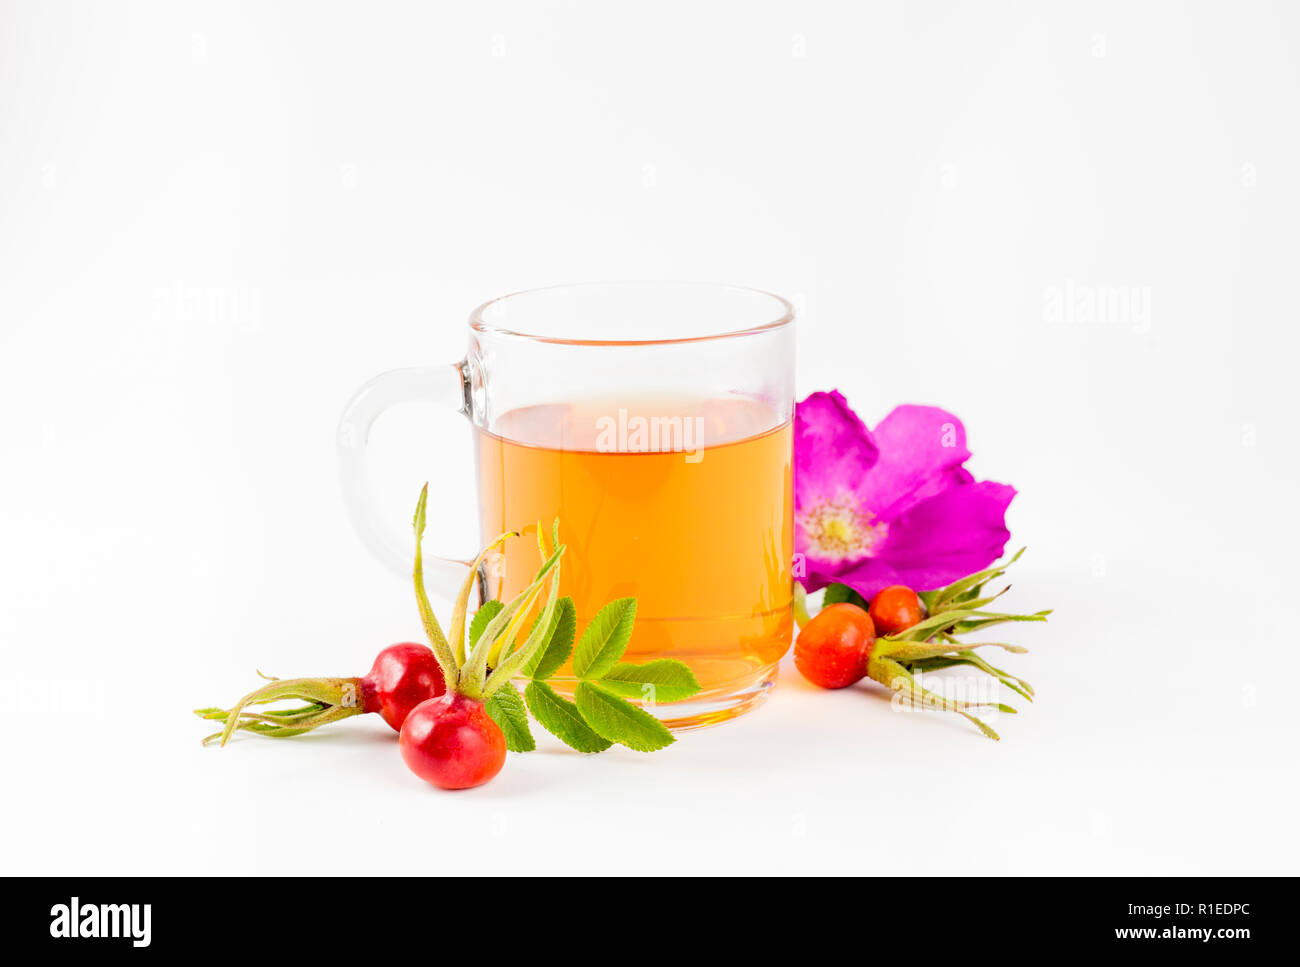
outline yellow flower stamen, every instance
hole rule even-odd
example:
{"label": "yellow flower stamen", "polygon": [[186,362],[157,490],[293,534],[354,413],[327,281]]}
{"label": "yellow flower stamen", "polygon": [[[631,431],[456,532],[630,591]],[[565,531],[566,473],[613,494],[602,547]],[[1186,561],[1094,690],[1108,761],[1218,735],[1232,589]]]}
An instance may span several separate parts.
{"label": "yellow flower stamen", "polygon": [[874,514],[864,508],[850,495],[844,495],[836,499],[823,501],[808,510],[799,512],[798,517],[813,555],[835,561],[867,556],[874,545],[887,536],[888,524],[874,522]]}

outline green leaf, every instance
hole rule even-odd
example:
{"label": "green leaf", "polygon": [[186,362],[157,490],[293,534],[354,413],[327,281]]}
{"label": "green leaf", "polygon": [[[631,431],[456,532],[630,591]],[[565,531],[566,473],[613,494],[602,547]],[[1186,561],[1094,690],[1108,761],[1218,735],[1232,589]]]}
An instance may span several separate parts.
{"label": "green leaf", "polygon": [[619,695],[654,703],[670,703],[684,700],[698,693],[701,687],[692,671],[685,663],[672,659],[658,659],[641,664],[617,663],[600,679],[599,684],[607,690]]}
{"label": "green leaf", "polygon": [[470,625],[469,632],[469,647],[472,649],[489,623],[503,609],[503,603],[498,600],[489,600],[482,605],[476,613]]}
{"label": "green leaf", "polygon": [[580,681],[575,692],[577,708],[588,725],[604,738],[642,752],[655,751],[673,743],[675,739],[669,730],[658,719],[598,684],[587,681]]}
{"label": "green leaf", "polygon": [[852,603],[866,610],[870,606],[865,597],[849,586],[841,583],[831,583],[826,586],[822,601],[822,608],[838,603]]}
{"label": "green leaf", "polygon": [[599,679],[618,662],[626,648],[631,635],[636,611],[636,599],[629,597],[612,601],[600,610],[584,632],[575,650],[573,664],[575,674],[580,678]]}
{"label": "green leaf", "polygon": [[513,752],[526,752],[535,750],[535,742],[530,730],[524,700],[512,684],[507,682],[490,697],[485,704],[486,711],[502,730],[505,737],[507,749]]}
{"label": "green leaf", "polygon": [[572,598],[565,596],[558,601],[552,619],[547,641],[534,655],[521,671],[525,676],[541,680],[547,679],[554,675],[569,657],[572,652],[576,633],[576,610]]}
{"label": "green leaf", "polygon": [[599,735],[585,722],[577,707],[571,702],[557,694],[552,687],[541,681],[530,681],[525,689],[524,696],[529,710],[542,726],[567,745],[580,752],[595,753],[608,749],[612,743]]}

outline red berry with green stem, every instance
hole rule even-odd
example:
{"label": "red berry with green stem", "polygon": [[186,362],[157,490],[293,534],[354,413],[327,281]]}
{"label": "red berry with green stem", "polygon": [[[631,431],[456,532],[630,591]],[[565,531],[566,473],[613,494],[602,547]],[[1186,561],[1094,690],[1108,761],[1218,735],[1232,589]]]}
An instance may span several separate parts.
{"label": "red berry with green stem", "polygon": [[[418,777],[443,789],[461,789],[480,785],[492,779],[504,765],[507,750],[504,733],[488,713],[485,703],[499,690],[507,686],[545,642],[558,597],[560,560],[566,548],[558,543],[558,521],[554,535],[555,549],[549,553],[539,526],[538,541],[543,563],[533,583],[494,615],[467,652],[465,643],[468,602],[479,568],[488,555],[516,533],[506,533],[482,550],[471,566],[456,600],[448,632],[444,635],[424,589],[421,548],[427,500],[427,485],[420,498],[415,515],[416,552],[413,576],[419,613],[447,682],[447,693],[419,704],[407,717],[398,741],[404,761]],[[516,641],[525,620],[550,580],[549,594],[531,633],[517,648]]]}
{"label": "red berry with green stem", "polygon": [[[795,606],[805,622],[796,645],[795,662],[805,677],[830,689],[853,683],[865,675],[887,687],[904,706],[950,711],[965,717],[991,739],[998,739],[997,733],[973,713],[982,708],[1013,715],[1017,710],[999,701],[996,691],[972,700],[949,697],[926,688],[921,679],[930,672],[956,668],[982,674],[1032,702],[1034,693],[1027,682],[990,664],[975,650],[995,648],[1018,654],[1027,649],[1001,641],[965,641],[962,636],[1008,623],[1046,621],[1050,609],[1027,614],[1005,613],[985,610],[1009,588],[993,594],[985,594],[985,585],[1001,576],[1021,555],[1019,551],[1004,564],[976,572],[939,589],[925,592],[923,617],[919,597],[906,587],[893,586],[878,593],[870,606],[870,614],[849,603],[833,604],[808,620],[800,590],[796,590]],[[876,638],[864,649],[861,614],[876,631],[898,628]]]}
{"label": "red berry with green stem", "polygon": [[[378,713],[396,731],[400,729],[410,711],[422,702],[445,692],[444,676],[432,649],[426,645],[404,641],[379,651],[368,674],[359,678],[325,678],[271,679],[270,683],[244,697],[231,709],[210,708],[195,710],[202,718],[224,722],[223,730],[204,739],[205,743],[219,738],[223,746],[236,730],[246,730],[271,737],[286,737],[300,735],[319,727],[357,714]],[[255,707],[287,700],[308,702],[299,708],[255,711]]]}
{"label": "red berry with green stem", "polygon": [[[549,551],[539,526],[537,539],[543,563],[532,583],[519,596],[496,610],[467,653],[465,644],[468,601],[478,569],[488,555],[517,532],[504,534],[482,551],[471,566],[455,603],[449,635],[443,633],[424,590],[420,543],[425,525],[427,485],[420,497],[414,522],[417,540],[413,575],[420,615],[431,646],[403,642],[381,651],[367,676],[356,678],[324,678],[274,679],[229,709],[212,708],[196,710],[203,718],[224,722],[223,730],[203,740],[225,743],[239,729],[273,737],[295,736],[346,717],[377,711],[399,734],[399,746],[406,762],[419,777],[444,788],[466,788],[491,780],[503,766],[507,746],[504,733],[488,712],[487,704],[545,645],[558,598],[560,561],[566,549],[558,540],[558,520],[553,530],[554,548]],[[520,630],[545,590],[548,594],[534,626],[522,643],[518,642]],[[255,711],[256,706],[296,699],[308,703],[298,708]]]}

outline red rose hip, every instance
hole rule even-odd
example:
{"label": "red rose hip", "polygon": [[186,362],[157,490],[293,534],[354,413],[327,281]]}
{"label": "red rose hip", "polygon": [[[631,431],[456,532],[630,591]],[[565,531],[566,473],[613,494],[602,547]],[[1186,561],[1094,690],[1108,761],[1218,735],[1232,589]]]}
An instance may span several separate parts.
{"label": "red rose hip", "polygon": [[802,629],[796,641],[794,659],[797,668],[807,680],[824,688],[832,689],[846,687],[865,677],[876,635],[871,617],[860,607],[847,603],[837,603],[822,610]]}
{"label": "red rose hip", "polygon": [[483,702],[455,692],[448,692],[422,703],[410,712],[401,728],[399,744],[404,761],[418,777],[443,789],[461,789],[480,785],[492,779],[503,767],[507,752],[504,734],[488,714]]}
{"label": "red rose hip", "polygon": [[884,588],[875,595],[870,604],[869,613],[878,634],[885,635],[897,634],[919,623],[925,615],[917,593],[907,586],[895,585]]}
{"label": "red rose hip", "polygon": [[427,699],[443,694],[445,690],[444,675],[431,648],[426,645],[407,642],[389,646],[378,654],[370,670],[360,681],[360,686],[365,712],[378,712],[395,731],[399,731],[411,710]]}

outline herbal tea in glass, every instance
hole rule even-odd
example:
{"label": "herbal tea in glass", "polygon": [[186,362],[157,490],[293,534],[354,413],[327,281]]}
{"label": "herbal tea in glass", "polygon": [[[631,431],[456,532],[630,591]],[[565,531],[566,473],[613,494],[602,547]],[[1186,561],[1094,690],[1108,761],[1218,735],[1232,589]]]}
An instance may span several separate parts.
{"label": "herbal tea in glass", "polygon": [[[788,420],[775,426],[772,411],[752,399],[643,399],[536,405],[511,411],[494,420],[494,432],[475,428],[481,526],[486,541],[503,532],[559,517],[568,553],[559,593],[573,597],[581,629],[607,601],[621,597],[637,597],[636,623],[626,657],[630,662],[672,656],[690,665],[703,690],[690,704],[707,722],[709,698],[726,695],[733,700],[718,713],[735,714],[738,693],[759,693],[771,680],[792,636],[792,436]],[[530,541],[511,541],[489,571],[489,594],[507,601],[530,583],[539,564]],[[656,712],[672,722],[673,709],[667,705]],[[563,691],[568,666],[553,681]]]}

